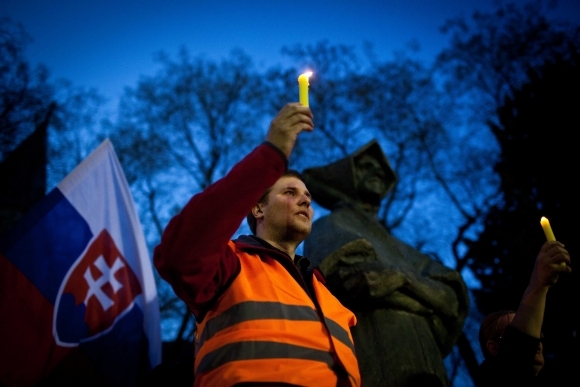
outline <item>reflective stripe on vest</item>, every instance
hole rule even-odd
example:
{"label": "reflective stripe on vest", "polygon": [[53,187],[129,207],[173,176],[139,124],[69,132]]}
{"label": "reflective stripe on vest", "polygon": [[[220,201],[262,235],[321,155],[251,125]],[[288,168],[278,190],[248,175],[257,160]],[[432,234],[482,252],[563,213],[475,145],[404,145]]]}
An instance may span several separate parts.
{"label": "reflective stripe on vest", "polygon": [[[246,321],[252,320],[269,319],[281,319],[295,321],[319,321],[319,317],[315,310],[308,306],[294,305],[287,305],[277,302],[271,302],[247,301],[235,305],[208,321],[198,342],[198,346],[201,346],[208,338],[212,337],[218,332],[233,325]],[[354,355],[354,347],[347,332],[337,323],[326,316],[324,319],[331,335],[350,348]]]}
{"label": "reflective stripe on vest", "polygon": [[202,373],[211,371],[226,363],[241,360],[278,359],[297,359],[317,361],[327,364],[329,368],[332,368],[334,361],[332,354],[328,352],[300,346],[283,343],[258,341],[243,341],[241,342],[227,344],[205,355],[197,368],[197,372]]}

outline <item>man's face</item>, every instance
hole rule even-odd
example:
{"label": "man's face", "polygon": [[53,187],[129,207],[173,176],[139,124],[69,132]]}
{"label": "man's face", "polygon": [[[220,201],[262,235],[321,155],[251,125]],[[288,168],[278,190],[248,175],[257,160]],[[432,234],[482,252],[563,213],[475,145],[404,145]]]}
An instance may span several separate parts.
{"label": "man's face", "polygon": [[363,155],[355,160],[355,176],[358,193],[362,199],[372,202],[380,201],[387,191],[386,178],[383,169],[378,161],[373,157],[369,155]]}
{"label": "man's face", "polygon": [[[540,341],[540,344],[537,350],[536,354],[534,358],[534,366],[533,364],[534,373],[537,375],[544,365],[545,361],[543,354],[543,345]],[[515,316],[514,312],[506,315],[502,316],[498,322],[497,331],[500,332],[501,337],[506,328],[511,322]]]}
{"label": "man's face", "polygon": [[268,195],[265,202],[258,205],[260,213],[257,215],[262,218],[262,227],[267,237],[277,240],[298,239],[303,240],[309,235],[312,226],[313,210],[311,206],[311,196],[305,185],[300,179],[290,176],[286,176],[279,179],[274,185]]}

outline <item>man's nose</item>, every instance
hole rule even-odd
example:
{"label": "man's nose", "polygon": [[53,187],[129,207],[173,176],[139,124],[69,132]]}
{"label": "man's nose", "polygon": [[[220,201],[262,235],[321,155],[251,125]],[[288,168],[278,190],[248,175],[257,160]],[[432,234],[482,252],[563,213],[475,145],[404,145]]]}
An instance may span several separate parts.
{"label": "man's nose", "polygon": [[309,207],[311,203],[311,199],[308,195],[304,194],[302,194],[300,198],[299,205],[304,205],[307,207]]}

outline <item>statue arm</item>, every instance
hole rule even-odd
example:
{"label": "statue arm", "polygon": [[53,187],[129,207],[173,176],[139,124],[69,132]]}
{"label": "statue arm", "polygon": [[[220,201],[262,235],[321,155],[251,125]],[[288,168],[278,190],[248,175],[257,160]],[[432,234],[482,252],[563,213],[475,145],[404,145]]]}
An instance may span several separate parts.
{"label": "statue arm", "polygon": [[[455,289],[449,285],[455,282],[463,283],[458,273],[450,270],[440,270],[431,277],[429,271],[421,270],[417,272],[407,269],[403,266],[395,268],[387,266],[379,261],[375,249],[365,238],[359,238],[343,245],[326,256],[319,266],[331,284],[343,288],[343,292],[350,292],[350,298],[365,297],[384,305],[397,305],[418,313],[435,313],[447,318],[455,318],[459,315],[460,304],[467,302],[467,295],[460,291],[460,295],[465,297],[459,297]],[[430,257],[424,256],[425,260],[431,261]]]}
{"label": "statue arm", "polygon": [[419,259],[420,265],[414,266],[401,265],[397,267],[389,267],[378,260],[376,252],[370,243],[365,238],[359,238],[343,245],[326,256],[319,266],[326,277],[328,285],[338,298],[353,310],[366,310],[378,308],[390,308],[424,316],[428,321],[442,353],[448,353],[459,337],[468,311],[469,303],[467,289],[459,273],[446,267],[421,253],[405,251],[406,254],[420,254]]}

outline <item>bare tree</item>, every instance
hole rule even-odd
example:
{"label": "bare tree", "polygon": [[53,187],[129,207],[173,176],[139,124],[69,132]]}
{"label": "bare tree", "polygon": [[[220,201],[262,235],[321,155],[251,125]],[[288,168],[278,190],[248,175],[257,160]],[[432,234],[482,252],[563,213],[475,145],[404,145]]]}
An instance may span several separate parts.
{"label": "bare tree", "polygon": [[0,23],[0,161],[36,128],[35,127],[46,117],[53,99],[54,89],[48,80],[48,70],[43,66],[32,68],[24,54],[25,49],[31,40],[21,25],[7,18],[1,18]]}
{"label": "bare tree", "polygon": [[557,1],[543,0],[531,0],[526,5],[517,5],[512,2],[498,1],[496,9],[491,13],[475,12],[470,20],[463,18],[450,19],[440,30],[450,36],[450,45],[440,53],[437,59],[437,71],[448,79],[447,91],[470,106],[470,111],[478,121],[483,122],[492,118],[497,124],[497,109],[502,105],[505,98],[513,96],[514,91],[530,80],[528,74],[532,71],[538,71],[546,59],[561,56],[568,60],[580,36],[580,26],[548,17],[549,13],[557,6]]}
{"label": "bare tree", "polygon": [[98,145],[99,128],[96,122],[103,100],[96,90],[88,90],[73,85],[67,80],[51,80],[48,69],[43,64],[33,68],[23,53],[31,40],[22,25],[7,18],[0,19],[0,161],[20,143],[42,122],[50,115],[48,137],[47,172],[47,187],[52,188]]}

